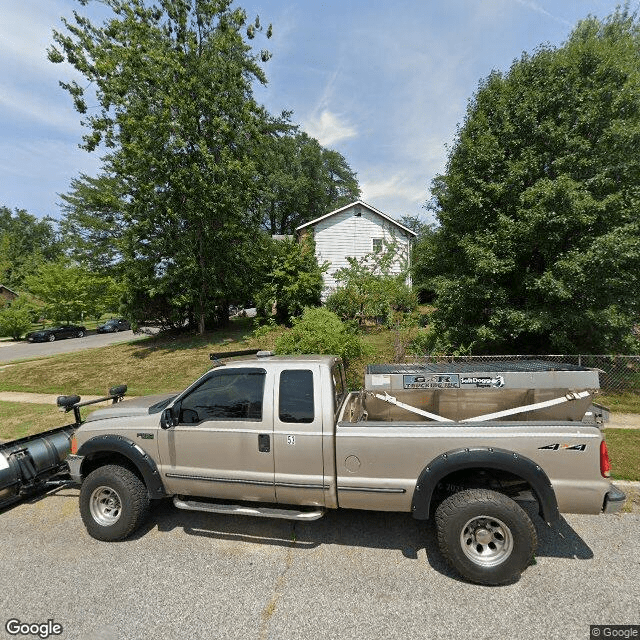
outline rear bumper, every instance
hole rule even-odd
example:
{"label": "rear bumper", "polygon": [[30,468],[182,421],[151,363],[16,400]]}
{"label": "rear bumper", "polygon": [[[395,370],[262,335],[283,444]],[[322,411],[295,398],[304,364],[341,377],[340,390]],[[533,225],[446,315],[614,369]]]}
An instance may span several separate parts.
{"label": "rear bumper", "polygon": [[626,496],[622,491],[612,484],[609,491],[606,493],[603,505],[603,513],[610,514],[619,512],[622,508],[626,500]]}

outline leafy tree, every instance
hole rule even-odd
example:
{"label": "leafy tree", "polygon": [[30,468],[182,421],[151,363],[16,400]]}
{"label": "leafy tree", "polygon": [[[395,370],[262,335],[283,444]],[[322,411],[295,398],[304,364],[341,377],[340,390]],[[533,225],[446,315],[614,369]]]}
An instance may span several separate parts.
{"label": "leafy tree", "polygon": [[400,223],[417,234],[416,235],[418,241],[425,237],[430,236],[436,231],[436,223],[426,222],[417,215],[410,215],[412,216],[405,215],[400,218]]}
{"label": "leafy tree", "polygon": [[591,17],[579,23],[562,47],[541,46],[533,55],[524,54],[507,73],[494,72],[481,83],[471,102],[448,161],[446,173],[435,180],[432,188],[440,228],[431,267],[436,263],[440,275],[433,281],[437,294],[434,324],[440,347],[472,346],[475,352],[610,352],[638,348],[631,335],[640,311],[640,153],[640,26],[636,17],[621,9],[602,21]]}
{"label": "leafy tree", "polygon": [[404,226],[414,231],[417,235],[412,247],[411,271],[413,287],[421,302],[433,302],[435,295],[435,290],[433,278],[441,273],[437,249],[439,238],[439,228],[433,223],[428,223],[415,216],[403,216],[400,221]]}
{"label": "leafy tree", "polygon": [[293,328],[276,340],[276,351],[280,354],[328,354],[339,355],[346,362],[364,353],[365,347],[361,339],[331,311],[323,308],[306,308],[301,317],[293,319]]}
{"label": "leafy tree", "polygon": [[17,298],[16,300],[0,309],[0,335],[5,336],[9,336],[16,340],[18,339],[31,328],[32,320],[32,308],[26,301],[21,298]]}
{"label": "leafy tree", "polygon": [[271,235],[293,234],[298,226],[358,199],[360,194],[357,178],[342,155],[337,152],[323,148],[318,141],[301,132],[295,132],[284,135],[275,135],[265,141],[264,149],[258,169],[262,179],[262,187],[255,205],[266,229]]}
{"label": "leafy tree", "polygon": [[59,226],[66,252],[75,261],[92,271],[105,273],[118,271],[121,259],[121,244],[125,229],[123,213],[125,206],[122,181],[112,175],[103,174],[95,178],[82,174],[77,178],[72,179],[70,192],[61,196],[63,217]]}
{"label": "leafy tree", "polygon": [[57,322],[69,322],[88,317],[98,317],[105,312],[117,310],[119,298],[119,287],[112,278],[96,275],[77,265],[68,265],[63,259],[53,263],[41,264],[36,273],[25,278],[25,286],[44,303],[47,316]]}
{"label": "leafy tree", "polygon": [[417,298],[410,286],[406,284],[406,264],[399,274],[394,272],[397,260],[397,243],[387,241],[382,251],[370,253],[359,259],[348,257],[349,266],[336,270],[334,277],[338,283],[337,289],[327,298],[326,306],[344,320],[354,320],[361,324],[383,318],[389,325],[394,323],[396,313],[406,313],[414,311],[417,306]]}
{"label": "leafy tree", "polygon": [[231,0],[103,0],[113,14],[99,26],[75,12],[73,22],[64,20],[66,32],[54,32],[55,45],[48,51],[51,62],[69,61],[84,77],[96,95],[90,99],[100,107],[88,111],[84,88],[78,82],[61,83],[70,95],[88,130],[83,145],[89,152],[105,145],[104,175],[116,180],[117,194],[122,203],[122,233],[117,251],[121,252],[128,310],[133,318],[140,316],[146,307],[158,307],[164,316],[191,316],[202,333],[207,325],[227,318],[228,301],[245,293],[260,218],[250,212],[257,188],[255,164],[264,137],[285,126],[282,121],[270,117],[253,99],[252,82],[267,82],[259,62],[269,59],[268,51],[254,52],[248,43],[262,28],[258,19],[249,24],[244,10],[231,7]]}
{"label": "leafy tree", "polygon": [[280,240],[269,240],[265,253],[269,258],[269,265],[264,285],[256,296],[257,307],[261,315],[270,317],[274,305],[276,309],[275,320],[280,324],[290,324],[292,318],[301,315],[305,307],[317,306],[321,305],[321,295],[323,287],[323,273],[328,267],[328,262],[319,267],[315,254],[315,245],[312,238],[307,235],[299,242],[292,238],[287,238]]}
{"label": "leafy tree", "polygon": [[56,235],[51,218],[38,219],[23,209],[17,209],[13,212],[3,205],[0,209],[0,283],[13,289],[20,289],[25,277],[34,272],[41,263],[54,260],[61,254],[61,246]]}

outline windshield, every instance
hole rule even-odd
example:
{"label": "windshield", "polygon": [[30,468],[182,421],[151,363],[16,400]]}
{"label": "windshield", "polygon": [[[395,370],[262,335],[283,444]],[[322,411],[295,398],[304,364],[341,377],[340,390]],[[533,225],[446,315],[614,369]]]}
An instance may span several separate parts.
{"label": "windshield", "polygon": [[175,398],[177,394],[176,394],[149,407],[149,414],[157,413],[165,409],[171,401]]}

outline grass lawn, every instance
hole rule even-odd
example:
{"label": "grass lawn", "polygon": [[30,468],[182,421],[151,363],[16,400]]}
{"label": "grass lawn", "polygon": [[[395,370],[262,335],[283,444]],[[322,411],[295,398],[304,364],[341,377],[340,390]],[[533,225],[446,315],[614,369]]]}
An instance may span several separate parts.
{"label": "grass lawn", "polygon": [[[63,394],[96,395],[105,394],[110,387],[116,384],[128,384],[128,395],[141,395],[181,390],[210,368],[209,353],[247,349],[274,349],[275,339],[285,330],[278,328],[258,338],[252,336],[253,324],[251,319],[239,318],[231,321],[229,329],[198,335],[167,336],[22,362],[0,370],[0,391],[16,391]],[[368,349],[367,354],[349,363],[347,374],[349,385],[353,389],[363,387],[365,364],[391,362],[394,358],[394,333],[374,326],[363,336]]]}
{"label": "grass lawn", "polygon": [[640,429],[605,429],[605,436],[612,466],[612,478],[628,480],[640,481]]}
{"label": "grass lawn", "polygon": [[612,411],[623,413],[640,413],[640,393],[625,392],[613,395],[605,393],[598,394],[595,399],[596,402],[607,407]]}
{"label": "grass lawn", "polygon": [[278,329],[258,339],[251,335],[253,326],[251,319],[241,318],[233,321],[228,329],[199,336],[192,335],[153,337],[145,340],[22,362],[0,370],[0,391],[15,391],[62,394],[97,395],[106,394],[109,388],[117,384],[128,384],[128,395],[141,395],[181,390],[210,368],[209,352],[241,350],[245,349],[272,348],[276,337],[282,330]]}
{"label": "grass lawn", "polygon": [[12,440],[66,425],[73,422],[73,414],[60,413],[55,405],[28,404],[0,401],[0,440]]}

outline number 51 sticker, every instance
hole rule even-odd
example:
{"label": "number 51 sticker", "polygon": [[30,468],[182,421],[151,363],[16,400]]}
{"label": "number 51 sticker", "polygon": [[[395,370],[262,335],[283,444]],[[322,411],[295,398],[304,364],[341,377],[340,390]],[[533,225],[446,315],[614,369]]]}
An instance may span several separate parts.
{"label": "number 51 sticker", "polygon": [[287,444],[290,445],[295,445],[295,436],[293,435],[288,435],[287,438]]}

